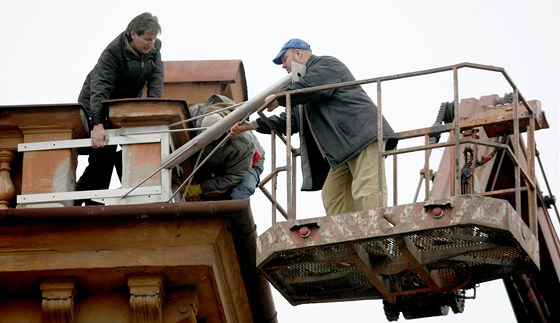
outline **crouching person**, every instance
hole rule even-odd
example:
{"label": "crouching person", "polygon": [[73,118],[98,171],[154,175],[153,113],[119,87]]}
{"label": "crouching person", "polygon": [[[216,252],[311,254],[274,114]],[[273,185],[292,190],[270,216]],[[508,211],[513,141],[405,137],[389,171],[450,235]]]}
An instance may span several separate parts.
{"label": "crouching person", "polygon": [[[260,176],[264,169],[264,150],[255,135],[251,132],[246,132],[233,138],[223,139],[229,134],[225,132],[221,137],[214,140],[204,148],[200,161],[204,161],[208,156],[212,154],[202,167],[195,175],[196,184],[191,184],[187,191],[188,200],[229,200],[248,199],[254,194],[260,180]],[[201,118],[197,124],[202,128],[208,128],[215,124],[229,113],[225,108],[234,104],[234,102],[225,97],[213,95],[207,102],[207,106],[200,112],[207,114],[213,111],[219,111]]]}

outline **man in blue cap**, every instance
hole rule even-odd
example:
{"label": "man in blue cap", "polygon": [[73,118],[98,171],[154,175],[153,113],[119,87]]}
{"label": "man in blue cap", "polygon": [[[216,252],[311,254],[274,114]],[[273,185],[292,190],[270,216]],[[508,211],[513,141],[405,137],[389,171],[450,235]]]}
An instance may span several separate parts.
{"label": "man in blue cap", "polygon": [[[292,96],[292,131],[300,134],[301,162],[303,178],[302,191],[322,190],[323,205],[328,215],[360,211],[379,207],[377,120],[377,107],[360,85],[336,88]],[[286,91],[345,82],[356,80],[347,67],[335,57],[314,55],[309,44],[301,39],[295,38],[285,43],[273,60],[274,64],[281,65],[289,74],[292,70],[292,61],[306,66],[305,76],[281,90]],[[231,130],[232,135],[249,130],[255,130],[261,133],[270,133],[271,129],[263,120],[238,122]],[[396,147],[398,138],[387,121],[383,118],[383,128],[384,150],[390,150]],[[276,131],[286,134],[286,112],[269,118]],[[278,97],[275,102],[270,102],[269,111],[279,106],[286,106],[286,97]],[[386,193],[385,174],[382,174],[384,197],[381,206],[386,205]],[[270,96],[264,101],[270,101]]]}
{"label": "man in blue cap", "polygon": [[[287,42],[286,42],[277,55],[273,60],[273,61],[276,65],[280,65],[283,64],[282,59],[284,55],[288,49],[299,49],[309,51],[310,54],[311,52],[311,48],[309,44],[302,40],[297,38],[293,38],[295,39],[291,39]],[[287,68],[285,67],[283,66],[283,68]]]}

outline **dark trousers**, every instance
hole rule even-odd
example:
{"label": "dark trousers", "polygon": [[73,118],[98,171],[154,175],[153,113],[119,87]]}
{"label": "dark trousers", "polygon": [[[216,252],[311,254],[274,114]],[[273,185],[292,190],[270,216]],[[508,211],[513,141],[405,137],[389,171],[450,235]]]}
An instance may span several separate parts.
{"label": "dark trousers", "polygon": [[[114,166],[120,180],[122,177],[122,151],[117,151],[117,146],[115,145],[114,145],[96,149],[89,149],[88,165],[86,167],[82,175],[76,183],[76,191],[97,190],[108,189],[110,185],[113,168]],[[84,203],[87,205],[93,205],[100,204],[89,200],[76,200],[73,204],[78,206]]]}

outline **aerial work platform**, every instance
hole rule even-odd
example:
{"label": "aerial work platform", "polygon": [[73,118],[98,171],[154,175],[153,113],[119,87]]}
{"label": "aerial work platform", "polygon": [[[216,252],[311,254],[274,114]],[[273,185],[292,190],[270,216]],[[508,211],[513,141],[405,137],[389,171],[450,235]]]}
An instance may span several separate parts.
{"label": "aerial work platform", "polygon": [[507,201],[473,195],[465,195],[452,198],[378,209],[368,211],[277,223],[259,237],[257,261],[261,270],[280,293],[293,305],[308,303],[331,302],[362,299],[381,299],[394,300],[402,296],[436,293],[450,293],[449,306],[456,311],[463,311],[456,302],[455,291],[471,288],[479,283],[499,278],[514,272],[536,269],[539,265],[537,240]]}
{"label": "aerial work platform", "polygon": [[[503,278],[518,319],[530,318],[542,322],[557,315],[546,303],[553,286],[558,284],[558,276],[551,276],[560,260],[555,252],[558,241],[549,223],[547,209],[554,205],[554,197],[544,195],[538,184],[535,172],[537,155],[534,131],[548,128],[548,122],[538,100],[526,101],[502,69],[465,63],[449,67],[365,80],[357,83],[377,82],[378,115],[382,109],[381,82],[452,70],[454,81],[454,101],[442,103],[435,123],[429,127],[398,132],[399,146],[393,151],[379,151],[378,165],[383,168],[385,158],[394,160],[386,179],[392,186],[392,205],[358,212],[300,219],[295,216],[295,201],[288,199],[288,211],[278,208],[286,220],[276,223],[274,213],[272,227],[261,235],[257,243],[257,267],[291,305],[373,299],[382,299],[387,320],[397,321],[401,312],[405,319],[447,315],[450,309],[455,313],[463,312],[466,299],[475,298],[478,284]],[[474,98],[459,99],[457,70],[464,67],[501,72],[514,90],[502,97],[495,94]],[[420,182],[413,200],[404,202],[399,192],[398,178],[404,178],[405,186],[410,186],[410,178],[401,174],[397,157],[418,152],[416,160],[420,171]],[[434,172],[430,165],[430,157],[433,150],[443,151],[439,166]],[[298,150],[286,149],[288,170],[292,166],[290,154]],[[294,180],[288,183],[288,188],[295,195]],[[545,273],[550,280],[544,281],[538,273]],[[447,141],[439,142],[442,133],[447,135]],[[417,200],[420,190],[424,195],[423,200]],[[382,137],[378,128],[378,139]]]}

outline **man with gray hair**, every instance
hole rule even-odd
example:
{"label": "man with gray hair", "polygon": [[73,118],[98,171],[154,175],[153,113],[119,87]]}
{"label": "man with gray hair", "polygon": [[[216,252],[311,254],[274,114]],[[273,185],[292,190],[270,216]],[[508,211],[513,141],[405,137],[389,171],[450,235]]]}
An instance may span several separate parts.
{"label": "man with gray hair", "polygon": [[[157,17],[146,11],[132,19],[125,30],[121,33],[105,48],[91,72],[87,75],[78,99],[84,108],[87,114],[92,144],[88,160],[88,164],[76,185],[76,191],[109,189],[113,167],[115,167],[120,178],[122,171],[122,161],[121,153],[115,145],[107,146],[109,138],[106,129],[111,128],[107,108],[101,104],[105,100],[141,97],[146,86],[148,97],[161,97],[163,90],[163,75],[164,71],[160,51],[162,44],[157,37],[162,31]],[[88,200],[75,201],[75,205],[88,204],[98,204]]]}
{"label": "man with gray hair", "polygon": [[[291,96],[291,102],[294,107],[291,112],[291,130],[300,135],[302,173],[303,177],[302,190],[307,191],[322,190],[322,200],[327,215],[367,210],[386,205],[386,193],[385,174],[378,174],[378,143],[377,128],[378,112],[375,104],[359,84],[300,94]],[[356,81],[354,77],[346,65],[335,57],[314,55],[309,44],[301,39],[295,38],[286,42],[272,61],[277,65],[281,65],[288,73],[292,72],[292,62],[305,65],[306,71],[303,77],[282,89],[288,91],[346,82]],[[262,133],[271,133],[271,128],[259,118],[255,120],[241,122],[231,127],[231,137],[244,131],[253,130]],[[383,150],[390,150],[396,148],[398,137],[383,116]],[[286,134],[286,112],[269,117],[270,122],[278,132]],[[286,96],[280,96],[272,103],[272,95],[264,100],[270,103],[268,107],[269,111],[277,107],[286,105]],[[383,200],[379,201],[379,179],[382,184]]]}

